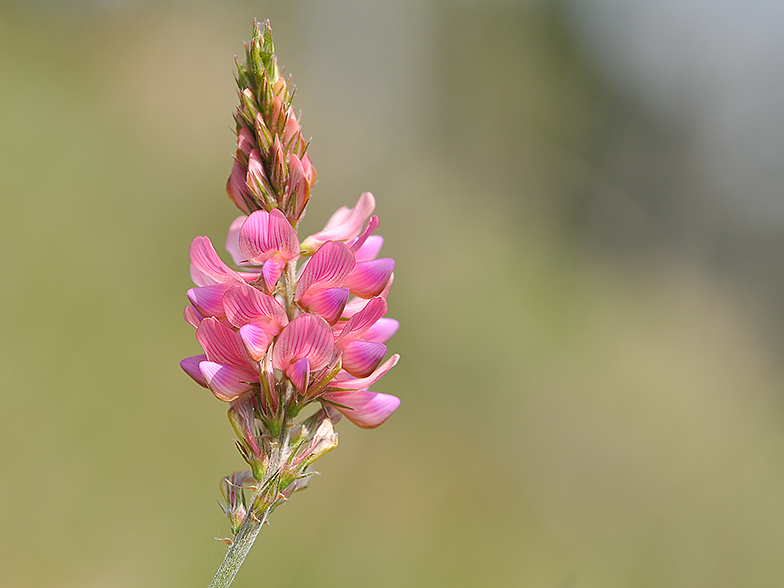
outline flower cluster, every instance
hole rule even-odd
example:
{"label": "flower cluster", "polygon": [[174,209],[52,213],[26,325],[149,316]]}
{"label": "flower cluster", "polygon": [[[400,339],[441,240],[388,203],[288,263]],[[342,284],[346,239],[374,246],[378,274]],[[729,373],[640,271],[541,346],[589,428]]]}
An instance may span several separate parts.
{"label": "flower cluster", "polygon": [[[235,115],[238,136],[235,162],[226,186],[229,197],[244,214],[231,223],[226,244],[237,270],[224,263],[207,237],[196,237],[190,246],[191,275],[196,287],[189,290],[185,315],[205,353],[184,359],[180,365],[189,376],[229,405],[229,417],[238,437],[237,446],[252,472],[233,474],[224,480],[225,509],[236,533],[249,510],[272,507],[304,484],[309,464],[338,444],[333,425],[341,415],[362,428],[373,428],[384,422],[399,406],[398,397],[369,390],[398,361],[398,355],[386,358],[386,343],[398,328],[398,322],[387,317],[387,295],[393,279],[394,259],[378,257],[383,238],[373,234],[380,221],[372,214],[376,203],[371,193],[363,193],[353,208],[342,207],[331,217],[323,230],[300,241],[297,232],[316,177],[298,121],[291,106],[293,87],[279,75],[268,22],[255,26],[253,40],[246,45],[246,63],[237,63],[240,104]],[[252,506],[245,504],[242,486],[251,477],[258,482]],[[317,402],[316,412],[298,424],[294,420],[304,407]]]}

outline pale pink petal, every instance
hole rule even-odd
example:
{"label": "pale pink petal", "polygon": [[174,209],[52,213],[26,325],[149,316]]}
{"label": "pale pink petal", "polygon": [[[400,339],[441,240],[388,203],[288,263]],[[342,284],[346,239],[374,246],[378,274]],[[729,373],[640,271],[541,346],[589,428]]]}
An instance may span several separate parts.
{"label": "pale pink petal", "polygon": [[239,234],[241,226],[246,220],[247,216],[239,216],[234,220],[230,226],[227,237],[225,247],[227,251],[231,256],[236,265],[243,265],[246,261],[239,248]]}
{"label": "pale pink petal", "polygon": [[370,235],[362,245],[355,253],[355,258],[357,262],[364,261],[369,261],[375,259],[378,255],[383,244],[383,237],[379,235]]}
{"label": "pale pink petal", "polygon": [[338,396],[324,396],[341,405],[335,408],[353,423],[362,428],[370,429],[380,425],[400,406],[400,399],[391,395],[364,390],[355,393]]}
{"label": "pale pink petal", "polygon": [[193,306],[187,305],[184,310],[184,315],[185,319],[189,324],[196,329],[203,318]]}
{"label": "pale pink petal", "polygon": [[368,301],[364,308],[352,316],[347,323],[340,335],[340,339],[354,339],[360,336],[374,325],[379,319],[385,315],[388,309],[388,305],[384,299],[379,297],[374,297]]}
{"label": "pale pink petal", "polygon": [[188,299],[203,317],[211,316],[220,319],[225,318],[225,312],[222,302],[224,294],[230,289],[236,285],[232,283],[222,283],[190,289],[187,292]]}
{"label": "pale pink petal", "polygon": [[197,339],[204,349],[209,360],[215,362],[230,364],[236,366],[251,366],[251,361],[246,351],[240,335],[213,317],[208,317],[201,322],[196,333]]}
{"label": "pale pink petal", "polygon": [[351,341],[343,347],[343,361],[342,365],[343,369],[353,376],[359,378],[363,378],[371,375],[383,358],[387,350],[386,345],[375,342],[360,340]]}
{"label": "pale pink petal", "polygon": [[274,337],[270,333],[269,322],[252,322],[242,326],[239,331],[241,339],[244,343],[250,357],[255,361],[261,361]]}
{"label": "pale pink petal", "polygon": [[394,269],[395,261],[391,258],[382,258],[358,263],[346,278],[343,285],[349,288],[352,294],[363,298],[367,298],[379,295],[385,288]]}
{"label": "pale pink petal", "polygon": [[237,150],[243,153],[246,157],[250,155],[251,151],[256,148],[255,141],[253,134],[247,127],[242,127],[238,133]]}
{"label": "pale pink petal", "polygon": [[233,401],[242,394],[254,388],[249,381],[250,374],[244,369],[229,365],[208,361],[202,361],[199,365],[203,376],[208,386],[217,398],[223,401]]}
{"label": "pale pink petal", "polygon": [[304,357],[309,357],[311,369],[315,371],[325,367],[334,354],[334,340],[330,326],[323,318],[314,315],[304,314],[294,319],[283,329],[274,346],[272,353],[272,361],[275,368],[285,372],[292,365]]}
{"label": "pale pink petal", "polygon": [[380,379],[384,375],[393,367],[398,363],[400,356],[397,353],[388,359],[382,364],[370,375],[364,378],[356,378],[349,376],[346,372],[342,372],[329,384],[328,389],[349,390],[361,390],[370,386]]}
{"label": "pale pink petal", "polygon": [[310,365],[308,358],[304,357],[297,362],[286,371],[287,375],[298,391],[300,395],[304,394],[307,389],[309,383]]}
{"label": "pale pink petal", "polygon": [[390,318],[381,318],[369,329],[362,336],[364,340],[371,341],[376,341],[382,343],[386,343],[397,331],[399,327],[399,323],[397,320]]}
{"label": "pale pink petal", "polygon": [[226,292],[223,298],[223,305],[227,318],[232,325],[239,327],[262,318],[268,319],[273,325],[272,335],[277,335],[281,328],[289,322],[285,311],[278,301],[273,297],[260,291],[252,286],[244,285],[236,285]]}
{"label": "pale pink petal", "polygon": [[295,294],[295,300],[299,301],[311,288],[324,288],[339,287],[355,266],[354,256],[345,244],[341,242],[328,241],[320,247],[306,265],[297,283]]}
{"label": "pale pink petal", "polygon": [[300,300],[300,304],[323,317],[328,323],[333,324],[339,319],[350,294],[348,288],[327,288],[318,291],[311,295],[307,294]]}
{"label": "pale pink petal", "polygon": [[243,282],[242,276],[230,268],[220,259],[210,241],[209,238],[203,236],[194,238],[190,248],[190,258],[193,265],[198,271],[213,279],[216,283],[233,282]]}
{"label": "pale pink petal", "polygon": [[316,250],[322,243],[332,240],[342,241],[354,238],[360,233],[363,225],[375,208],[375,201],[371,193],[367,192],[361,195],[356,205],[353,209],[342,207],[332,215],[323,230],[306,238],[302,244],[302,248],[308,251]]}
{"label": "pale pink petal", "polygon": [[207,358],[205,354],[184,358],[180,363],[181,368],[197,383],[207,389],[207,383],[200,370],[199,365],[202,361],[206,361]]}

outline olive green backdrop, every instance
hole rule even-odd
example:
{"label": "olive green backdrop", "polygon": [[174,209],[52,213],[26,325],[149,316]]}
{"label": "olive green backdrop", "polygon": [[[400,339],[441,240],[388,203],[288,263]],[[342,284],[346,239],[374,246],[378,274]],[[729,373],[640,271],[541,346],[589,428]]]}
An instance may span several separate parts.
{"label": "olive green backdrop", "polygon": [[[689,164],[688,130],[647,117],[643,106],[609,84],[575,37],[562,5],[543,2],[411,2],[2,3],[0,14],[0,585],[16,588],[205,587],[221,560],[228,526],[215,501],[220,477],[242,467],[222,404],[180,372],[178,361],[200,350],[183,317],[191,238],[206,234],[219,245],[236,213],[223,191],[233,152],[233,58],[250,34],[252,17],[271,18],[279,59],[298,87],[295,100],[319,178],[304,225],[305,234],[319,229],[332,211],[370,189],[377,197],[386,254],[398,260],[389,313],[402,323],[389,348],[403,358],[375,389],[402,397],[401,409],[378,431],[362,431],[342,421],[339,448],[317,464],[322,475],[275,513],[239,575],[235,586],[398,587],[402,586],[673,587],[775,586],[784,583],[784,380],[776,283],[747,277],[732,258],[764,260],[751,229],[693,196],[707,193]],[[700,250],[701,233],[669,230],[697,208],[732,235]],[[624,157],[612,155],[622,136]]]}

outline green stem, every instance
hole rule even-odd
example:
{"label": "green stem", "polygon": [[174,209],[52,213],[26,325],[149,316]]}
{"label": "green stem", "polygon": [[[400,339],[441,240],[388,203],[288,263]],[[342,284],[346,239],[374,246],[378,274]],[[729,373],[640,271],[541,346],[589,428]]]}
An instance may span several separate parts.
{"label": "green stem", "polygon": [[209,588],[228,588],[231,584],[257,537],[265,521],[270,510],[269,508],[263,512],[260,519],[254,516],[247,516],[237,533],[232,543]]}

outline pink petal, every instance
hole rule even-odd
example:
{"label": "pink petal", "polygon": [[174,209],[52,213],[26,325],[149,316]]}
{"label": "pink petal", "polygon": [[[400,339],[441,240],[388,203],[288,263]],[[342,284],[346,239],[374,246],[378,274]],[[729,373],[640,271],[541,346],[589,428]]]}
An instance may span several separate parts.
{"label": "pink petal", "polygon": [[202,361],[199,365],[203,376],[208,386],[217,398],[223,401],[233,401],[242,394],[254,388],[249,382],[249,375],[247,371],[237,367],[209,361]]}
{"label": "pink petal", "polygon": [[363,298],[367,298],[379,295],[384,289],[388,282],[394,268],[394,259],[388,258],[382,258],[358,263],[346,278],[343,285],[349,288],[352,294]]}
{"label": "pink petal", "polygon": [[227,266],[220,258],[215,251],[208,237],[201,236],[194,239],[190,248],[190,257],[192,264],[198,272],[213,279],[215,283],[234,282],[243,282],[242,276]]}
{"label": "pink petal", "polygon": [[323,290],[320,290],[311,295],[307,294],[300,300],[300,304],[323,317],[328,323],[332,324],[336,323],[342,313],[350,294],[348,288],[328,288]]}
{"label": "pink petal", "polygon": [[257,264],[264,263],[278,251],[287,262],[298,258],[300,253],[299,242],[295,231],[283,214],[277,209],[273,209],[271,213],[264,211],[255,211],[245,221],[240,230],[239,241],[240,251],[247,260]]}
{"label": "pink petal", "polygon": [[356,262],[372,260],[376,258],[383,244],[383,237],[379,235],[370,235],[367,239],[355,253]]}
{"label": "pink petal", "polygon": [[378,297],[374,297],[368,301],[364,308],[352,316],[347,323],[340,335],[340,339],[354,339],[360,336],[374,325],[379,319],[385,315],[388,309],[386,301],[382,298]]}
{"label": "pink petal", "polygon": [[347,243],[353,253],[356,253],[359,249],[372,234],[379,225],[380,224],[378,216],[374,215],[370,219],[365,229],[359,237],[348,242]]}
{"label": "pink petal", "polygon": [[364,340],[371,341],[376,341],[382,343],[386,343],[397,331],[399,327],[399,323],[397,320],[390,318],[381,318],[369,329],[362,336]]}
{"label": "pink petal", "polygon": [[203,318],[193,306],[187,305],[184,310],[184,318],[189,324],[196,329]]}
{"label": "pink petal", "polygon": [[246,170],[242,164],[235,159],[230,175],[227,181],[226,188],[227,193],[233,202],[243,213],[247,214],[250,212],[246,201],[251,197],[245,181],[246,174]]}
{"label": "pink petal", "polygon": [[276,286],[285,265],[285,261],[280,258],[280,256],[275,256],[275,257],[268,259],[264,264],[262,268],[262,275],[264,284],[269,292],[273,292]]}
{"label": "pink petal", "polygon": [[349,376],[345,372],[341,372],[330,384],[328,389],[357,390],[361,390],[370,386],[380,379],[384,375],[393,367],[398,363],[400,356],[397,353],[388,359],[382,364],[370,375],[364,378],[354,378]]}
{"label": "pink petal", "polygon": [[297,389],[300,395],[304,394],[308,387],[310,371],[310,364],[307,357],[305,357],[296,362],[286,373],[291,381]]}
{"label": "pink petal", "polygon": [[183,359],[180,363],[181,368],[197,383],[207,389],[207,383],[202,374],[199,367],[199,364],[207,359],[206,355],[203,354],[194,356]]}
{"label": "pink petal", "polygon": [[255,361],[260,361],[266,353],[273,338],[270,332],[269,323],[257,322],[253,322],[243,325],[240,329],[239,333],[249,355]]}
{"label": "pink petal", "polygon": [[197,339],[204,349],[210,361],[244,367],[250,369],[251,361],[246,351],[240,335],[213,317],[208,317],[201,322],[196,333]]}
{"label": "pink petal", "polygon": [[360,340],[351,341],[344,347],[342,368],[354,377],[363,378],[371,375],[385,355],[387,350],[386,345],[375,342]]}
{"label": "pink petal", "polygon": [[279,336],[273,348],[272,355],[273,366],[277,369],[286,372],[289,367],[304,357],[308,357],[311,370],[318,370],[326,366],[333,356],[334,352],[334,340],[330,326],[323,318],[308,314],[303,314],[291,321],[283,330]]}
{"label": "pink petal", "polygon": [[189,289],[186,293],[189,300],[203,317],[211,316],[220,319],[225,318],[225,312],[222,302],[225,292],[236,285],[231,283],[222,283]]}
{"label": "pink petal", "polygon": [[342,241],[354,238],[359,234],[365,221],[375,209],[375,201],[371,193],[367,192],[361,195],[357,203],[353,209],[342,207],[332,215],[323,230],[306,238],[302,244],[302,248],[309,251],[314,251],[324,242],[332,240]]}
{"label": "pink petal", "polygon": [[239,234],[241,226],[246,220],[247,216],[238,216],[232,223],[229,229],[226,242],[225,247],[231,256],[236,265],[243,265],[246,261],[239,248]]}
{"label": "pink petal", "polygon": [[355,266],[354,256],[345,244],[341,242],[328,241],[320,247],[306,265],[298,281],[295,292],[295,300],[299,301],[311,288],[320,288],[339,287]]}
{"label": "pink petal", "polygon": [[222,300],[226,315],[230,323],[236,327],[240,327],[251,322],[264,318],[268,319],[273,325],[274,330],[272,334],[277,335],[284,325],[289,322],[285,311],[278,301],[273,297],[260,291],[252,286],[244,285],[236,285],[227,291]]}
{"label": "pink petal", "polygon": [[349,408],[335,407],[349,420],[361,428],[374,428],[382,424],[400,405],[400,399],[391,395],[364,390],[359,392],[339,396],[331,395],[325,397]]}

